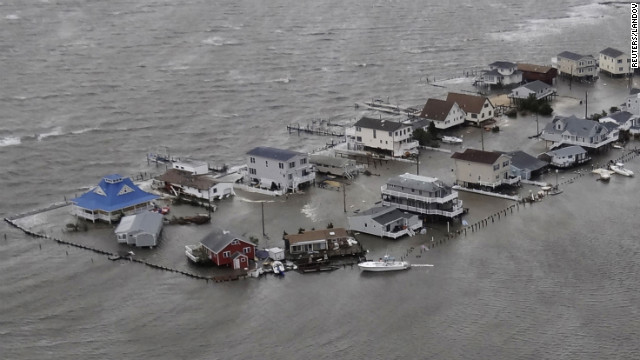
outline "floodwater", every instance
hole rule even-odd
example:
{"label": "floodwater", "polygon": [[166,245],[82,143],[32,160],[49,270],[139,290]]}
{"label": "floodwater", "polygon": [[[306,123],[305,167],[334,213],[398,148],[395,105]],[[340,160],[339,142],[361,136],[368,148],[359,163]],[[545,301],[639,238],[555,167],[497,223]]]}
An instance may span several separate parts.
{"label": "floodwater", "polygon": [[[402,105],[421,106],[428,97],[443,98],[449,90],[474,90],[463,74],[500,59],[548,64],[551,57],[564,50],[595,54],[607,47],[628,49],[628,5],[591,2],[459,2],[377,1],[366,5],[361,2],[217,2],[195,1],[81,2],[32,0],[0,4],[0,63],[2,68],[0,146],[4,168],[0,209],[3,217],[44,206],[84,191],[109,172],[127,175],[159,170],[145,164],[146,151],[164,151],[217,163],[239,164],[250,147],[264,145],[307,151],[323,146],[329,137],[287,135],[285,125],[321,118],[348,125],[366,112],[352,104],[377,96]],[[387,252],[415,263],[434,264],[397,273],[365,274],[350,266],[333,272],[212,284],[128,262],[113,262],[95,253],[28,236],[4,223],[0,240],[0,335],[0,352],[5,359],[133,358],[158,359],[301,358],[388,358],[625,359],[638,357],[639,250],[636,195],[640,189],[636,179],[613,176],[608,184],[568,171],[557,174],[565,192],[532,205],[521,205],[480,228],[421,253],[418,246],[444,236],[446,224],[433,224],[424,235],[392,241],[368,236],[360,238],[373,258]],[[219,202],[212,224],[260,237],[261,245],[280,246],[283,231],[346,224],[341,192],[311,187],[308,192],[286,198],[267,198],[245,193]],[[594,85],[559,82],[555,113],[583,115],[587,95],[589,114],[623,103],[629,83],[603,77]],[[499,120],[499,134],[463,127],[451,133],[464,136],[464,147],[542,152],[545,144],[527,137],[536,132],[535,116]],[[347,187],[347,210],[366,209],[379,200],[379,189],[389,175],[415,171],[415,164],[388,162]],[[460,193],[470,211],[465,219],[473,224],[510,206],[513,202]],[[451,163],[447,153],[423,152],[419,172],[452,183]],[[184,255],[167,251],[191,239],[171,239],[172,234],[196,237],[202,229],[167,229],[166,244],[156,250],[176,261]],[[274,201],[265,203],[265,231],[270,239],[262,238],[260,200]],[[593,162],[619,157],[620,150],[612,150]],[[626,165],[637,173],[640,161],[634,157]],[[547,174],[543,181],[556,182],[555,174]]]}

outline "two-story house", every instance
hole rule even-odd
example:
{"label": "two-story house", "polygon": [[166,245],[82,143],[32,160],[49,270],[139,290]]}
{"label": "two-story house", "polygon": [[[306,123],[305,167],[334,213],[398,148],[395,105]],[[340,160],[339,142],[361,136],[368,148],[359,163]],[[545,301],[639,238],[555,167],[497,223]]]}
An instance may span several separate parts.
{"label": "two-story house", "polygon": [[583,55],[567,51],[565,51],[557,55],[557,68],[560,75],[565,75],[565,76],[589,79],[595,77],[597,73],[596,59],[590,55]]}
{"label": "two-story house", "polygon": [[309,163],[307,154],[294,151],[267,147],[257,147],[247,152],[247,175],[248,179],[251,184],[258,184],[262,187],[273,190],[297,191],[302,186],[309,184],[315,180],[315,172],[312,165]]}
{"label": "two-story house", "polygon": [[388,179],[386,184],[381,187],[382,201],[382,206],[394,206],[401,210],[423,215],[434,215],[449,218],[453,218],[463,213],[462,201],[458,199],[458,193],[449,186],[436,178],[416,175],[406,173]]}
{"label": "two-story house", "polygon": [[625,101],[624,108],[627,111],[635,115],[640,115],[640,89],[636,88],[631,88],[630,92]]}
{"label": "two-story house", "polygon": [[633,135],[640,133],[640,117],[627,111],[620,111],[607,115],[606,117],[599,118],[599,122],[604,124],[611,123],[617,125],[620,130],[627,130]]}
{"label": "two-story house", "polygon": [[584,119],[578,118],[574,115],[567,117],[557,116],[549,123],[545,127],[539,137],[546,141],[548,146],[551,142],[550,150],[565,145],[577,145],[587,149],[597,149],[618,140],[619,130],[593,120]]}
{"label": "two-story house", "polygon": [[448,93],[446,101],[456,102],[465,113],[466,115],[465,120],[475,125],[480,126],[481,122],[491,119],[495,115],[494,110],[494,106],[488,98],[482,96],[458,93]]}
{"label": "two-story house", "polygon": [[558,69],[548,66],[524,63],[517,63],[518,70],[522,72],[522,77],[523,81],[531,82],[537,80],[544,82],[549,85],[553,85],[558,74]]}
{"label": "two-story house", "polygon": [[599,53],[599,70],[607,73],[612,76],[628,76],[631,72],[630,63],[630,59],[629,55],[623,52],[613,48],[608,47]]}
{"label": "two-story house", "polygon": [[518,70],[517,64],[504,61],[498,61],[488,65],[490,70],[485,72],[477,79],[477,83],[483,85],[498,85],[505,86],[514,84],[518,84],[522,82],[522,72]]}
{"label": "two-story house", "polygon": [[466,187],[495,188],[502,185],[514,185],[520,182],[520,176],[510,176],[511,164],[511,160],[509,156],[498,152],[494,152],[471,149],[466,149],[462,153],[456,152],[451,157],[455,162],[456,184]]}
{"label": "two-story house", "polygon": [[407,124],[389,120],[369,118],[370,117],[364,117],[359,120],[351,127],[346,129],[345,133],[349,147],[358,150],[365,150],[370,149],[377,150],[395,157],[405,156],[409,154],[414,154],[418,152],[418,142],[413,139],[413,130],[411,124]]}
{"label": "two-story house", "polygon": [[455,101],[451,101],[429,98],[426,103],[420,115],[419,116],[433,122],[436,128],[441,129],[446,129],[458,125],[463,124],[465,120],[466,114]]}

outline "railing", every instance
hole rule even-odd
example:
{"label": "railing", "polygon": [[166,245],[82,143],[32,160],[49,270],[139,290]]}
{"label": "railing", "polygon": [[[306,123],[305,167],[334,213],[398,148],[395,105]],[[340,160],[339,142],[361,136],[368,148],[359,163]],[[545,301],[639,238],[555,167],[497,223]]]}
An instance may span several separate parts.
{"label": "railing", "polygon": [[456,191],[452,191],[449,195],[442,197],[429,197],[421,195],[416,195],[397,191],[393,190],[389,190],[386,184],[381,187],[381,193],[384,195],[388,195],[397,197],[401,198],[412,199],[420,201],[427,203],[447,203],[453,201],[458,198],[458,194]]}
{"label": "railing", "polygon": [[515,177],[506,179],[501,179],[495,182],[490,182],[478,181],[477,184],[481,186],[484,186],[494,188],[503,184],[507,184],[510,185],[518,183],[521,179],[520,175]]}
{"label": "railing", "polygon": [[451,211],[444,210],[438,209],[428,209],[402,204],[395,203],[383,200],[382,203],[383,206],[392,206],[396,207],[401,210],[405,210],[411,212],[428,215],[438,215],[448,217],[454,217],[463,213],[464,209],[462,207],[462,201],[458,200],[454,205]]}

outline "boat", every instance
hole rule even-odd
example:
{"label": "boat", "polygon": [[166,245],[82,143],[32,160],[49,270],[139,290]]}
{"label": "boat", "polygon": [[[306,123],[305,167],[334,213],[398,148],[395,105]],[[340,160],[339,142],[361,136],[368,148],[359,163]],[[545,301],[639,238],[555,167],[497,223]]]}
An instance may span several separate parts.
{"label": "boat", "polygon": [[623,149],[623,146],[615,144],[612,144],[612,147],[616,149]]}
{"label": "boat", "polygon": [[601,172],[600,175],[599,180],[604,181],[609,181],[610,179],[610,173],[608,172]]}
{"label": "boat", "polygon": [[284,264],[280,261],[274,261],[272,264],[273,272],[278,275],[284,275],[285,269]]}
{"label": "boat", "polygon": [[406,270],[411,267],[410,263],[406,261],[397,261],[392,257],[385,255],[384,257],[376,261],[366,261],[358,264],[358,267],[363,271],[369,271],[378,272],[389,271]]}
{"label": "boat", "polygon": [[446,143],[455,144],[460,144],[464,141],[462,139],[457,137],[451,136],[443,136],[442,138],[442,142]]}
{"label": "boat", "polygon": [[634,175],[634,172],[630,170],[625,168],[623,163],[619,162],[616,163],[610,166],[610,169],[614,172],[621,175],[631,177]]}
{"label": "boat", "polygon": [[562,193],[564,191],[557,186],[554,186],[549,192],[550,195],[557,195]]}

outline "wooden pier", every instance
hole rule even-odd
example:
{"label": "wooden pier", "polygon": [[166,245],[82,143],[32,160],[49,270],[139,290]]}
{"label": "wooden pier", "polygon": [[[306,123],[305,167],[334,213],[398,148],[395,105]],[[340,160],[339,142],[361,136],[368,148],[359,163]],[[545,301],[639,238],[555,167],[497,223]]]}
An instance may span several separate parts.
{"label": "wooden pier", "polygon": [[287,125],[287,130],[289,134],[297,132],[299,136],[302,133],[318,135],[323,136],[344,137],[345,136],[344,132],[338,132],[332,131],[321,127],[315,128],[317,127],[307,125],[306,127],[302,127],[298,124],[293,125]]}

